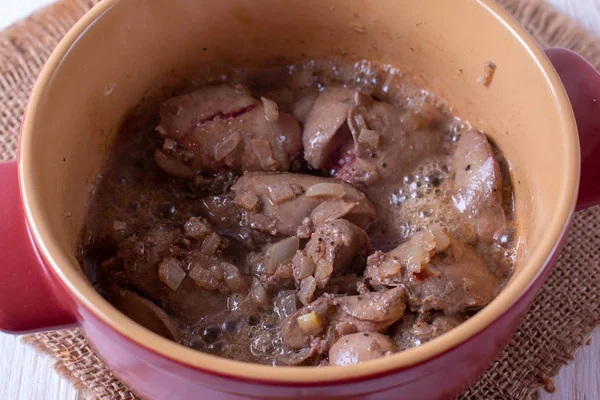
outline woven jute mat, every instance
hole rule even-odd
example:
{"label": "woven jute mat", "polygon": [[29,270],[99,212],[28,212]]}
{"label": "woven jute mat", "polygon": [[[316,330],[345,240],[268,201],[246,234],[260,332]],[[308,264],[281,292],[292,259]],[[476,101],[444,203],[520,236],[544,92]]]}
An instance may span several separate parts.
{"label": "woven jute mat", "polygon": [[[600,322],[600,208],[596,207],[576,214],[566,246],[557,264],[534,304],[525,321],[508,346],[485,375],[459,398],[464,399],[531,399],[536,397],[540,386],[552,391],[553,385],[551,379],[561,367],[573,359],[574,353],[589,340],[590,335]],[[98,0],[61,0],[0,33],[0,161],[16,157],[19,127],[28,95],[43,64],[64,34]],[[57,371],[67,377],[91,399],[138,399],[103,364],[90,348],[82,332],[76,329],[31,335],[23,340],[55,358]],[[542,46],[560,46],[570,48],[580,53],[600,69],[600,40],[590,35],[570,19],[556,12],[540,0],[499,0],[528,30]]]}

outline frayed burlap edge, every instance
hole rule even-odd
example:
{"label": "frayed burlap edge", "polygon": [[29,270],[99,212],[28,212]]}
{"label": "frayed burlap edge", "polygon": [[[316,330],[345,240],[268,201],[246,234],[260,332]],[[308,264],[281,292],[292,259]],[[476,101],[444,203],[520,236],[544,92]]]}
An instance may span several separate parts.
{"label": "frayed burlap edge", "polygon": [[501,5],[521,23],[542,47],[564,47],[572,49],[583,56],[597,68],[600,68],[600,40],[585,30],[574,20],[562,14],[554,9],[542,0],[495,0]]}
{"label": "frayed burlap edge", "polygon": [[[505,350],[490,369],[459,398],[467,399],[534,399],[540,386],[551,390],[553,386],[550,377],[556,375],[562,366],[573,359],[574,352],[587,342],[595,327],[600,324],[600,263],[598,251],[600,247],[600,208],[596,207],[577,214],[565,248],[556,266],[521,327]],[[20,120],[29,92],[42,65],[65,31],[98,0],[63,0],[0,33],[0,160],[15,158]],[[138,399],[104,365],[89,346],[82,332],[78,329],[70,330],[30,335],[24,338],[25,342],[55,358],[57,371],[71,380],[75,386],[84,391],[85,399],[120,400]],[[541,0],[498,0],[534,37],[543,46],[559,46],[571,48],[584,56],[598,68],[600,64],[600,42],[572,20],[554,10]]]}

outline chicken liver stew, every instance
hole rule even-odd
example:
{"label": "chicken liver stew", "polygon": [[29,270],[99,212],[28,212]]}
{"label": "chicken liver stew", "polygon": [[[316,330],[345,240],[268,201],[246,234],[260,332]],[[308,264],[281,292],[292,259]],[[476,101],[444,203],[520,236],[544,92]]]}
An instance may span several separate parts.
{"label": "chicken liver stew", "polygon": [[329,60],[287,64],[279,61],[258,71],[228,69],[201,82],[190,80],[158,101],[143,102],[125,121],[99,179],[91,201],[79,251],[84,272],[97,289],[114,306],[145,327],[187,347],[232,359],[271,365],[342,366],[380,358],[419,345],[455,328],[493,300],[511,276],[519,243],[515,222],[508,162],[481,131],[454,116],[447,105],[390,67],[366,62],[336,62]]}

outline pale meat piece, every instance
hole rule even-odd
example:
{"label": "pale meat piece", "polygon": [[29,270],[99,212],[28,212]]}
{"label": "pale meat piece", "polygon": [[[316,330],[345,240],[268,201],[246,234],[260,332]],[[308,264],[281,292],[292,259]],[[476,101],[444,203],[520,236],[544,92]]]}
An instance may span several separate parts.
{"label": "pale meat piece", "polygon": [[347,118],[348,111],[353,105],[353,99],[356,89],[352,89],[339,86],[327,86],[318,96],[306,118],[302,137],[304,149],[304,156],[309,165],[316,169],[324,168],[330,161],[332,155],[344,142],[350,138],[350,134],[347,126],[344,126]]}
{"label": "pale meat piece", "polygon": [[208,175],[224,171],[286,171],[290,169],[292,161],[299,157],[301,150],[301,135],[299,123],[289,114],[281,112],[275,114],[265,109],[263,102],[253,98],[248,90],[242,86],[218,85],[200,89],[192,93],[168,99],[161,107],[161,120],[156,129],[165,139],[163,147],[156,151],[155,160],[162,169],[171,175],[182,178],[191,178],[199,174]]}
{"label": "pale meat piece", "polygon": [[[255,172],[245,174],[233,185],[232,190],[236,196],[236,202],[240,207],[242,218],[242,225],[274,235],[287,236],[296,235],[299,227],[305,226],[311,232],[311,227],[307,225],[305,219],[309,219],[310,225],[332,219],[332,213],[337,218],[343,218],[355,224],[364,229],[377,218],[374,207],[364,194],[351,186],[339,180],[299,174],[285,173],[274,174],[270,173]],[[255,207],[244,207],[243,198],[252,194],[257,200]],[[337,206],[332,208],[327,208],[326,212],[317,213],[329,204]],[[344,213],[335,213],[341,209]]]}
{"label": "pale meat piece", "polygon": [[[350,333],[357,332],[382,332],[401,318],[406,308],[406,294],[404,288],[398,287],[380,292],[372,292],[356,296],[333,297],[329,295],[324,295],[296,312],[282,322],[282,341],[287,348],[296,349],[308,346],[313,338],[321,334],[325,334],[328,327],[338,328],[339,333],[343,330]],[[319,327],[318,332],[307,332],[300,327],[299,318],[314,313],[317,319],[316,323]]]}
{"label": "pale meat piece", "polygon": [[495,234],[503,232],[506,226],[506,220],[502,206],[503,194],[503,186],[500,168],[485,134],[472,130],[462,134],[458,141],[453,160],[452,168],[455,173],[455,188],[453,196],[454,205],[473,225],[480,240],[491,242]]}
{"label": "pale meat piece", "polygon": [[413,239],[388,253],[377,251],[370,256],[365,274],[370,284],[375,287],[390,287],[402,285],[407,288],[409,295],[408,300],[412,309],[431,310],[443,310],[447,315],[481,307],[490,303],[500,290],[500,280],[490,272],[483,258],[464,242],[451,238],[447,247],[442,251],[437,250],[435,244],[432,246],[422,242],[423,238],[419,236],[418,240]]}
{"label": "pale meat piece", "polygon": [[366,333],[356,333],[344,336],[338,339],[329,351],[329,365],[340,366],[351,365],[388,356],[397,352],[397,346],[388,336],[375,332],[370,332]]}

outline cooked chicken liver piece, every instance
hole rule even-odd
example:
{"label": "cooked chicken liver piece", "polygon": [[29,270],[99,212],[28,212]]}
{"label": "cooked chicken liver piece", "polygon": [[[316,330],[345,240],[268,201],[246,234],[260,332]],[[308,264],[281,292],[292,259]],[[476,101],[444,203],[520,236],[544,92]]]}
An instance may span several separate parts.
{"label": "cooked chicken liver piece", "polygon": [[501,171],[492,149],[484,133],[472,130],[462,134],[458,141],[452,164],[452,168],[455,173],[455,190],[453,196],[453,201],[456,207],[474,226],[479,239],[487,242],[491,242],[495,234],[503,232],[506,226],[506,220],[502,206],[503,190]]}
{"label": "cooked chicken liver piece", "polygon": [[329,365],[340,366],[351,365],[388,356],[397,352],[397,346],[388,336],[375,332],[369,332],[367,333],[356,333],[344,336],[338,339],[329,351]]}
{"label": "cooked chicken liver piece", "polygon": [[165,139],[163,147],[156,151],[155,160],[162,169],[171,175],[182,178],[191,178],[198,174],[208,174],[232,170],[237,172],[250,171],[288,171],[293,160],[300,156],[301,148],[301,135],[299,123],[288,113],[279,112],[277,118],[267,119],[263,103],[253,98],[247,88],[240,85],[227,85],[223,84],[200,89],[192,93],[168,99],[161,107],[161,120],[156,129]]}
{"label": "cooked chicken liver piece", "polygon": [[[390,287],[398,285],[405,285],[409,293],[408,302],[412,309],[431,310],[441,310],[448,314],[453,314],[487,305],[498,293],[500,289],[500,280],[490,272],[482,257],[464,242],[451,238],[449,246],[443,251],[436,253],[434,248],[430,259],[423,259],[422,263],[416,263],[412,260],[407,258],[406,243],[388,253],[378,251],[369,257],[368,264],[365,274],[370,284],[376,287]],[[419,244],[410,244],[414,249]]]}
{"label": "cooked chicken liver piece", "polygon": [[338,86],[327,86],[318,96],[306,118],[302,137],[304,149],[304,156],[309,165],[316,169],[324,168],[331,160],[333,154],[343,143],[351,138],[346,121],[348,113],[354,102],[355,89]]}

